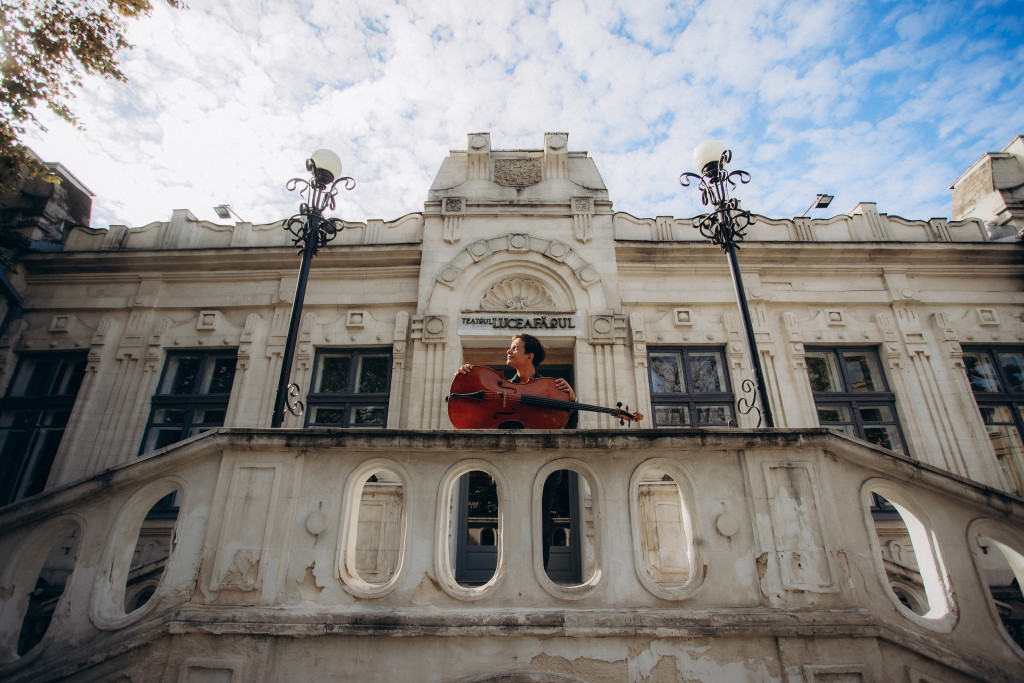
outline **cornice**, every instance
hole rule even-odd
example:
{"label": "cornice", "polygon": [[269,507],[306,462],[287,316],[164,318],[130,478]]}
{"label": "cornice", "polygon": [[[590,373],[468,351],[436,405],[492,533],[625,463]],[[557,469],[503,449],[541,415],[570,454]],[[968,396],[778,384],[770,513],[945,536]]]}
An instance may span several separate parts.
{"label": "cornice", "polygon": [[[74,251],[24,255],[18,262],[29,275],[59,274],[65,277],[72,274],[102,273],[107,276],[118,274],[135,275],[142,273],[160,273],[162,277],[170,277],[175,271],[183,273],[250,273],[254,271],[293,271],[299,267],[300,260],[294,247],[247,247],[204,249],[94,251]],[[419,243],[404,244],[344,245],[323,247],[313,261],[313,272],[335,268],[358,269],[362,272],[370,268],[385,269],[419,267],[422,250]]]}
{"label": "cornice", "polygon": [[[1017,243],[993,242],[989,243],[861,242],[784,242],[752,241],[743,243],[738,253],[742,266],[751,268],[797,266],[804,272],[809,267],[827,268],[830,273],[839,267],[857,270],[876,271],[883,266],[920,268],[934,266],[936,274],[948,275],[959,267],[975,273],[978,267],[1004,267],[1006,274],[1024,274],[1024,246]],[[691,268],[695,265],[707,265],[718,254],[722,264],[726,264],[726,258],[719,247],[704,241],[662,242],[615,240],[616,258],[619,264],[676,265]]]}

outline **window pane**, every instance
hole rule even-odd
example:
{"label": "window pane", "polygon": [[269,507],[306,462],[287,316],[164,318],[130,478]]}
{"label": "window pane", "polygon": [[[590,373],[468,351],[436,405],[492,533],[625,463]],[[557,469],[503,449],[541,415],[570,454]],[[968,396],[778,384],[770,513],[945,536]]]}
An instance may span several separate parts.
{"label": "window pane", "polygon": [[1009,386],[1007,391],[1016,392],[1024,392],[1024,353],[1020,352],[1001,352],[997,354],[999,364]]}
{"label": "window pane", "polygon": [[184,423],[186,413],[185,409],[179,409],[159,408],[154,411],[153,424],[176,424],[180,425]]}
{"label": "window pane", "polygon": [[322,357],[319,375],[315,391],[319,393],[346,393],[349,389],[349,382],[351,359],[351,354],[331,354]]}
{"label": "window pane", "polygon": [[385,406],[354,406],[351,410],[351,415],[350,426],[377,427],[384,427]]}
{"label": "window pane", "polygon": [[235,358],[225,357],[213,359],[213,365],[210,376],[207,380],[205,389],[203,393],[214,394],[226,394],[230,393],[235,372],[236,362]]}
{"label": "window pane", "polygon": [[713,425],[728,425],[732,417],[732,411],[731,406],[720,405],[714,406],[704,406],[698,405],[696,409],[698,426]]}
{"label": "window pane", "polygon": [[835,354],[828,352],[807,352],[805,358],[811,387],[813,392],[839,392],[843,390],[842,383]]}
{"label": "window pane", "polygon": [[149,437],[147,441],[145,451],[152,451],[172,444],[182,439],[182,429],[178,428],[168,429],[170,428],[150,429]]}
{"label": "window pane", "polygon": [[972,390],[976,392],[998,392],[1002,391],[995,369],[988,354],[984,352],[965,352],[963,358]]}
{"label": "window pane", "polygon": [[998,460],[1009,485],[1017,492],[1024,490],[1024,483],[1020,469],[1024,452],[1024,444],[1016,427],[1012,426],[989,426],[987,431]]}
{"label": "window pane", "polygon": [[985,424],[1013,423],[1013,418],[1011,410],[1008,405],[996,405],[988,404],[986,405],[979,405],[979,409]]}
{"label": "window pane", "polygon": [[8,410],[0,414],[0,426],[7,427],[30,428],[36,426],[36,413],[32,410]]}
{"label": "window pane", "polygon": [[28,458],[30,463],[25,474],[25,479],[18,497],[26,497],[41,492],[44,488],[63,434],[64,429],[51,429],[36,431],[36,437]]}
{"label": "window pane", "polygon": [[904,453],[903,448],[898,431],[894,425],[885,425],[887,426],[873,425],[869,426],[865,425],[864,430],[865,434],[864,439],[869,442],[889,449],[899,453]]}
{"label": "window pane", "polygon": [[206,428],[210,428],[219,426],[223,426],[226,415],[226,409],[222,408],[197,408],[194,413],[193,420],[193,424],[200,424]]}
{"label": "window pane", "polygon": [[688,406],[654,406],[655,418],[655,424],[658,426],[690,426]]}
{"label": "window pane", "polygon": [[200,368],[200,358],[193,356],[175,356],[169,358],[164,385],[161,389],[161,393],[178,395],[185,394],[192,394],[196,385]]}
{"label": "window pane", "polygon": [[866,352],[848,352],[843,354],[846,368],[850,383],[850,391],[859,392],[863,391],[867,392],[884,391],[885,387],[881,379],[881,374],[874,354]]}
{"label": "window pane", "polygon": [[19,366],[18,374],[13,383],[9,396],[43,396],[49,394],[49,379],[55,364],[55,359],[34,358],[36,359],[25,359]]}
{"label": "window pane", "polygon": [[683,389],[679,355],[674,353],[650,353],[651,392],[656,394],[663,393],[682,393]]}
{"label": "window pane", "polygon": [[691,352],[688,357],[690,370],[694,393],[707,392],[725,392],[725,381],[723,365],[720,354],[716,352]]}
{"label": "window pane", "polygon": [[468,488],[467,497],[467,532],[466,545],[473,546],[497,546],[498,514],[498,500],[496,484],[491,476],[481,471],[476,470],[465,475],[465,484]]}
{"label": "window pane", "polygon": [[894,416],[890,406],[877,406],[863,407],[859,408],[860,415],[863,422],[894,422]]}
{"label": "window pane", "polygon": [[332,425],[330,424],[344,425],[345,410],[342,408],[317,407],[313,412],[313,417],[312,422],[316,424]]}
{"label": "window pane", "polygon": [[359,359],[359,381],[356,393],[384,393],[387,389],[388,371],[390,367],[390,356],[386,354],[377,354],[373,355],[362,355]]}
{"label": "window pane", "polygon": [[848,423],[852,422],[851,414],[849,406],[842,404],[824,404],[817,406],[819,424],[832,423],[837,422]]}
{"label": "window pane", "polygon": [[61,361],[52,389],[52,395],[75,397],[82,381],[86,364],[84,360],[69,360],[65,359]]}

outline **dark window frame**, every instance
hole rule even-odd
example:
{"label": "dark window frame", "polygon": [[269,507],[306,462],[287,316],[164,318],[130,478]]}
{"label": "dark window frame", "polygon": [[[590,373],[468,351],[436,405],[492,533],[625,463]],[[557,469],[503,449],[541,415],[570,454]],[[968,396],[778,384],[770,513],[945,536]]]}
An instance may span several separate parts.
{"label": "dark window frame", "polygon": [[[811,390],[815,403],[815,410],[820,426],[841,428],[846,425],[852,427],[856,438],[871,442],[865,431],[865,424],[894,425],[900,440],[900,452],[905,455],[909,455],[907,443],[897,408],[896,395],[892,390],[876,347],[815,346],[806,348],[806,354],[828,352],[837,355],[837,364],[845,391],[827,392]],[[861,391],[851,389],[851,381],[846,363],[842,362],[844,354],[870,353],[873,358],[879,374],[878,378],[883,385],[883,390]],[[839,420],[823,421],[820,416],[819,405],[844,404],[850,407],[851,420]],[[882,406],[891,408],[892,419],[865,422],[859,409]]]}
{"label": "dark window frame", "polygon": [[[996,373],[995,378],[1001,387],[999,391],[977,391],[971,380],[968,362],[964,361],[969,384],[982,420],[986,427],[993,426],[1014,426],[1020,438],[1024,440],[1024,391],[1012,391],[1013,384],[996,355],[1000,353],[1024,353],[1024,347],[1009,345],[965,345],[962,349],[964,354],[985,354]],[[1011,471],[1007,471],[1002,462],[999,463],[1010,480],[1010,484],[1018,494],[1024,493],[1024,470],[1021,462],[1015,462],[1011,457],[1010,463]],[[1010,421],[988,421],[985,416],[985,409],[1004,407],[1010,412]],[[997,459],[1002,460],[1000,454],[996,452]]]}
{"label": "dark window frame", "polygon": [[[225,420],[205,421],[196,422],[196,411],[222,408],[226,418],[237,369],[237,349],[205,349],[175,350],[167,352],[156,391],[151,398],[151,406],[142,440],[139,449],[139,456],[194,436],[193,431],[198,429],[200,433],[223,426]],[[189,392],[176,393],[163,391],[169,380],[168,374],[172,366],[172,361],[196,356],[200,362],[198,373]],[[203,391],[205,380],[215,364],[219,359],[230,359],[236,364],[232,368],[231,385],[227,392],[209,393]],[[181,424],[176,440],[161,444],[159,436],[152,447],[147,446],[154,430],[170,433],[174,424]],[[180,422],[155,422],[158,411],[183,410]]]}
{"label": "dark window frame", "polygon": [[[877,348],[861,346],[808,346],[804,354],[829,352],[836,356],[841,381],[846,391],[830,392],[817,391],[811,386],[812,397],[815,403],[815,413],[820,426],[836,428],[845,432],[842,426],[850,426],[854,432],[852,436],[870,442],[864,429],[864,422],[859,409],[881,406],[890,408],[893,417],[892,421],[880,421],[872,424],[886,425],[895,424],[901,447],[900,452],[908,456],[907,443],[897,409],[895,393],[891,391],[891,386],[887,377]],[[883,391],[857,391],[850,388],[852,384],[847,366],[842,357],[846,353],[853,354],[870,353],[878,370],[878,379],[883,385]],[[899,519],[899,513],[890,503],[877,494],[872,493],[871,511],[875,519]],[[828,405],[843,404],[848,406],[851,417],[850,421],[822,421],[818,406],[823,404]]]}
{"label": "dark window frame", "polygon": [[[305,414],[305,427],[313,427],[386,429],[390,405],[390,396],[394,358],[393,347],[326,347],[317,349]],[[323,370],[324,360],[333,354],[350,354],[346,391],[317,392],[316,388]],[[384,391],[378,392],[359,392],[356,385],[359,380],[358,370],[360,361],[364,356],[387,356],[386,369],[387,374]],[[379,425],[367,424],[352,424],[352,412],[361,406],[383,406],[383,411]],[[325,408],[341,410],[342,420],[333,422],[314,422],[318,410]]]}
{"label": "dark window frame", "polygon": [[[88,360],[86,350],[28,352],[21,356],[0,404],[0,448],[0,506],[41,492],[45,488],[82,385]],[[30,368],[41,360],[54,363],[40,380]],[[48,449],[45,437],[58,432],[61,436]],[[23,392],[18,389],[25,372],[31,372]],[[53,393],[58,380],[65,384],[63,393]],[[43,384],[43,391],[32,393],[33,385]],[[63,416],[63,424],[53,423],[53,416]]]}
{"label": "dark window frame", "polygon": [[[657,411],[658,407],[686,406],[689,418],[687,427],[736,426],[736,417],[735,396],[732,388],[726,348],[719,346],[660,345],[647,347],[647,376],[650,390],[651,414],[652,422],[657,429]],[[693,392],[692,372],[688,358],[691,353],[697,354],[713,352],[720,356],[725,392]],[[661,353],[679,353],[684,385],[686,392],[655,392],[651,355]],[[698,410],[703,407],[719,407],[728,406],[729,420],[725,423],[701,423],[698,419]],[[679,425],[659,425],[663,427],[679,427]]]}

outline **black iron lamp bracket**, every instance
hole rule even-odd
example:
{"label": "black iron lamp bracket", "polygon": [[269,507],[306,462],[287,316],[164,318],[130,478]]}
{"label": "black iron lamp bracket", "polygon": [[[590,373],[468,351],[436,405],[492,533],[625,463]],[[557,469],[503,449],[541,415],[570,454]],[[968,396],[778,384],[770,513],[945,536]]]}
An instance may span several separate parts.
{"label": "black iron lamp bracket", "polygon": [[680,184],[684,187],[689,187],[694,180],[698,181],[703,205],[714,207],[714,211],[708,214],[700,215],[692,219],[692,227],[699,230],[702,236],[725,250],[730,246],[739,249],[739,243],[746,237],[746,229],[757,220],[751,213],[740,208],[740,200],[729,197],[729,189],[737,187],[737,181],[743,185],[750,181],[750,174],[742,170],[727,171],[726,165],[731,159],[731,150],[725,150],[717,163],[708,164],[701,174],[686,172],[680,176]]}
{"label": "black iron lamp bracket", "polygon": [[286,220],[283,226],[293,237],[292,241],[301,253],[308,250],[314,255],[344,229],[344,221],[339,218],[324,218],[324,211],[335,209],[337,193],[340,189],[351,190],[355,188],[356,182],[352,177],[341,177],[334,179],[330,171],[318,168],[312,159],[307,159],[306,168],[311,174],[310,179],[294,178],[287,182],[286,187],[289,191],[298,191],[305,201],[301,203],[299,213]]}

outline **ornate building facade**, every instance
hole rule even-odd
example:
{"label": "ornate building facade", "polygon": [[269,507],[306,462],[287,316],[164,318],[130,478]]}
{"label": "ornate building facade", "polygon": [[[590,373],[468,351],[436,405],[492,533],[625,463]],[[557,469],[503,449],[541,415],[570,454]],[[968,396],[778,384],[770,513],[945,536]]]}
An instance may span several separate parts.
{"label": "ornate building facade", "polygon": [[[21,308],[0,333],[0,597],[0,676],[6,679],[235,681],[325,677],[347,680],[1013,680],[1024,673],[1020,580],[1024,578],[1024,314],[1021,199],[1022,139],[976,163],[953,187],[958,219],[905,220],[865,202],[834,218],[756,219],[742,248],[743,278],[776,426],[769,431],[735,407],[750,365],[726,259],[682,218],[616,213],[593,158],[570,150],[566,133],[548,133],[540,150],[493,151],[489,134],[479,133],[443,161],[420,213],[347,225],[314,261],[301,322],[294,375],[307,409],[270,429],[298,262],[282,226],[199,222],[188,210],[140,228],[71,228],[59,249],[21,254],[14,282]],[[464,363],[501,365],[511,334],[520,330],[540,337],[549,351],[541,371],[569,379],[583,403],[627,406],[646,416],[632,429],[599,412],[580,412],[566,431],[454,431],[445,402],[455,369]]]}

